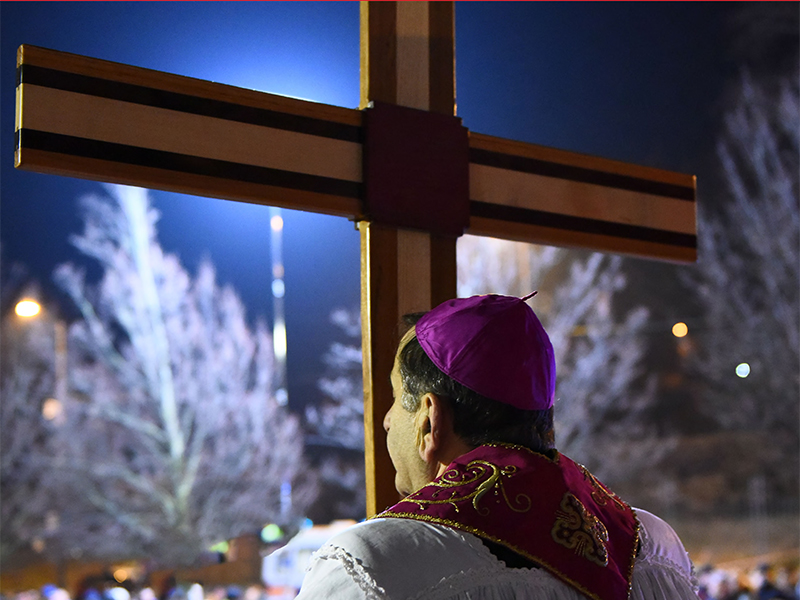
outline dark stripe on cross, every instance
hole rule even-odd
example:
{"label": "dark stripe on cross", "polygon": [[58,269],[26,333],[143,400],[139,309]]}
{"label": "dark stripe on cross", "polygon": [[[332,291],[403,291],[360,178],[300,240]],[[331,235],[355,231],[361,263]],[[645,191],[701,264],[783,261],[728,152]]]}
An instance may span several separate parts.
{"label": "dark stripe on cross", "polygon": [[666,197],[694,202],[695,198],[694,188],[652,181],[631,176],[622,175],[573,166],[536,159],[471,148],[470,153],[470,162],[487,166],[584,183]]}
{"label": "dark stripe on cross", "polygon": [[555,214],[543,211],[500,205],[470,200],[470,214],[474,217],[479,217],[506,222],[511,222],[591,234],[607,235],[612,237],[657,243],[680,247],[697,248],[697,235],[667,231],[646,227],[603,221],[582,217]]}
{"label": "dark stripe on cross", "polygon": [[332,178],[214,159],[205,158],[65,135],[39,131],[23,128],[16,133],[16,147],[24,153],[25,149],[36,150],[132,165],[256,184],[274,186],[353,198],[361,198],[361,183]]}
{"label": "dark stripe on cross", "polygon": [[361,127],[329,121],[200,97],[132,84],[72,73],[23,63],[17,70],[17,85],[24,83],[99,97],[188,113],[285,130],[345,141],[361,143]]}

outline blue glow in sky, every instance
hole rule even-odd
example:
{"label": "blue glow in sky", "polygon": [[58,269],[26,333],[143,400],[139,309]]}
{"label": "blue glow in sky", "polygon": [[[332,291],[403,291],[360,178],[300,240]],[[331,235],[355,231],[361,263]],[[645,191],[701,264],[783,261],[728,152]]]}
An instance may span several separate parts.
{"label": "blue glow in sky", "polygon": [[[735,7],[733,3],[627,3],[466,2],[456,4],[458,114],[472,131],[698,174],[702,194],[705,171],[711,168],[721,93],[734,70],[726,56],[725,19]],[[0,201],[0,239],[4,264],[21,263],[47,287],[55,265],[78,257],[67,238],[82,229],[75,202],[80,195],[99,190],[95,183],[13,170],[13,125],[16,47],[26,43],[355,109],[359,96],[359,10],[357,2],[1,2],[0,7],[0,110],[2,197]],[[285,211],[284,247],[290,397],[312,397],[321,368],[320,358],[335,333],[327,317],[335,306],[357,306],[359,295],[358,236],[352,224],[342,219]],[[158,236],[166,251],[177,253],[192,273],[203,256],[213,259],[221,282],[235,286],[252,316],[270,316],[269,212],[264,207],[157,192],[155,205],[162,212]]]}

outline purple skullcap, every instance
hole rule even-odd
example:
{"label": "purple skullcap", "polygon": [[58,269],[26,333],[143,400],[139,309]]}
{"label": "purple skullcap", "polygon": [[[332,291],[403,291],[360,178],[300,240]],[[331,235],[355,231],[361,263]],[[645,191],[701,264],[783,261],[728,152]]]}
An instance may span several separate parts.
{"label": "purple skullcap", "polygon": [[488,398],[525,410],[545,410],[553,406],[556,374],[553,349],[549,337],[532,309],[521,298],[499,295],[484,295],[446,301],[424,315],[416,325],[416,336],[425,353],[442,372],[468,388]]}

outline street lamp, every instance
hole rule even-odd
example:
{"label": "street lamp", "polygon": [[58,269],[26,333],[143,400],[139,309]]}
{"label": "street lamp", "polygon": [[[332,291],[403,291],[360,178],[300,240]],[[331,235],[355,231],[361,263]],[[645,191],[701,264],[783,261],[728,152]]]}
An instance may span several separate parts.
{"label": "street lamp", "polygon": [[41,310],[41,306],[35,301],[31,299],[22,299],[15,305],[15,312],[19,317],[30,318],[39,314]]}
{"label": "street lamp", "polygon": [[273,349],[275,357],[275,379],[276,387],[275,398],[278,404],[283,405],[288,404],[287,364],[287,337],[285,317],[285,283],[284,276],[285,272],[282,255],[283,248],[282,235],[284,224],[280,208],[270,207],[271,218],[270,223],[271,233],[270,237],[272,268],[273,322]]}
{"label": "street lamp", "polygon": [[[58,423],[63,422],[63,404],[66,399],[67,393],[67,335],[66,324],[57,318],[54,322],[55,380],[55,398],[47,399],[42,408],[43,416],[48,420],[52,420]],[[25,318],[32,318],[40,315],[42,308],[40,304],[31,298],[23,298],[15,305],[15,313],[19,316]]]}
{"label": "street lamp", "polygon": [[679,322],[674,324],[672,328],[672,332],[674,336],[680,338],[685,337],[688,333],[688,328],[686,324],[682,322]]}

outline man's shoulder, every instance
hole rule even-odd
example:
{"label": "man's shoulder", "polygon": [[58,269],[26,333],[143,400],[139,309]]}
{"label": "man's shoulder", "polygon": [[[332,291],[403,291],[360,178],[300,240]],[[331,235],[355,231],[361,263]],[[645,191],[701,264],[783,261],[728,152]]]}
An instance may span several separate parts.
{"label": "man's shoulder", "polygon": [[420,535],[420,529],[416,523],[409,524],[396,519],[377,519],[365,520],[335,534],[324,546],[342,548],[353,554],[360,556],[366,556],[379,551],[384,546],[390,546],[397,551],[401,551],[403,546],[407,544],[409,537]]}
{"label": "man's shoulder", "polygon": [[442,552],[473,555],[482,545],[476,537],[450,528],[410,519],[384,518],[375,518],[357,524],[335,535],[327,542],[326,546],[343,549],[365,562],[373,564],[379,561],[391,561],[398,557],[418,556]]}
{"label": "man's shoulder", "polygon": [[[308,597],[313,597],[312,592],[321,589],[329,596],[329,587],[335,578],[345,581],[340,585],[357,591],[358,597],[384,597],[401,598],[414,597],[422,590],[435,588],[438,583],[449,577],[475,569],[490,567],[497,568],[497,562],[476,537],[444,526],[406,519],[376,518],[355,525],[335,535],[315,553],[310,574],[303,585]],[[341,590],[339,597],[351,597]]]}
{"label": "man's shoulder", "polygon": [[647,511],[640,509],[634,509],[636,515],[640,525],[639,533],[640,537],[640,549],[637,559],[637,566],[644,568],[651,567],[668,570],[689,581],[693,581],[693,568],[691,560],[685,548],[678,535],[666,521]]}

